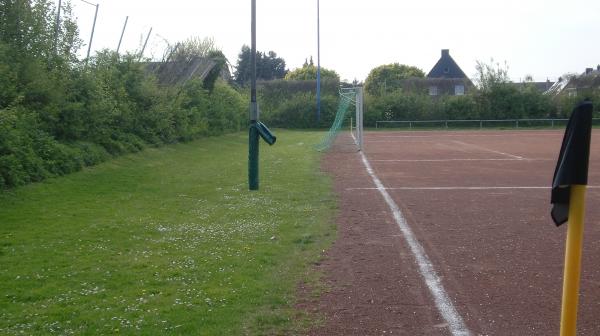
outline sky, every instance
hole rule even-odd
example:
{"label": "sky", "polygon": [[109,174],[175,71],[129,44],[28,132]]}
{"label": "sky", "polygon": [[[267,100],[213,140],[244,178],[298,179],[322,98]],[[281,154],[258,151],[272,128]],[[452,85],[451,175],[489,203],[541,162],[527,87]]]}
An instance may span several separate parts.
{"label": "sky", "polygon": [[[600,62],[600,1],[596,0],[453,0],[320,0],[320,44],[321,66],[334,70],[345,80],[365,80],[371,69],[384,64],[399,63],[418,67],[428,73],[440,57],[442,49],[450,49],[450,54],[468,76],[475,78],[477,61],[507,65],[510,78],[518,82],[530,74],[536,81],[555,80],[565,73],[581,73],[588,67],[596,67]],[[172,0],[166,1],[144,0],[87,0],[100,5],[91,51],[106,48],[116,49],[126,15],[129,19],[120,51],[140,51],[149,28],[153,29],[144,57],[162,58],[167,42],[173,44],[191,37],[212,38],[234,66],[243,44],[250,45],[250,0]],[[290,70],[300,67],[311,55],[317,63],[317,0],[257,0],[257,50],[262,51],[273,51],[283,58]],[[84,58],[89,41],[95,7],[80,0],[71,0],[84,45],[80,53]]]}

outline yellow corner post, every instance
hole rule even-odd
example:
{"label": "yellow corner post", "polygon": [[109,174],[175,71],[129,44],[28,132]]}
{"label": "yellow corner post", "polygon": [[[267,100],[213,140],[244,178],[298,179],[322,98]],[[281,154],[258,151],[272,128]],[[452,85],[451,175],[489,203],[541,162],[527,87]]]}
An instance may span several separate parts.
{"label": "yellow corner post", "polygon": [[584,222],[585,200],[586,185],[571,185],[567,233],[565,256],[563,287],[560,336],[576,336],[576,331],[578,301],[580,277],[583,236]]}

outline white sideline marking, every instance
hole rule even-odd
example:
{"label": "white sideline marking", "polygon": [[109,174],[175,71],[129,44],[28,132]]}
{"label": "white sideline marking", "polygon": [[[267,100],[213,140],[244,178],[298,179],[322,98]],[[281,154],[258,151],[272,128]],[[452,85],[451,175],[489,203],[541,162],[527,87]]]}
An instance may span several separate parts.
{"label": "white sideline marking", "polygon": [[[551,189],[551,186],[485,186],[463,187],[458,186],[456,187],[389,187],[384,190],[491,190],[514,189]],[[361,187],[354,188],[346,188],[346,190],[379,190],[379,188]],[[589,186],[588,184],[587,189],[596,189],[600,188],[600,186]]]}
{"label": "white sideline marking", "polygon": [[441,162],[464,161],[554,161],[554,159],[542,159],[544,158],[536,159],[528,159],[524,158],[518,159],[514,158],[496,159],[481,159],[465,158],[463,159],[392,159],[370,160],[373,162]]}
{"label": "white sideline marking", "polygon": [[453,142],[461,145],[469,147],[469,146],[474,148],[490,152],[506,156],[516,159],[526,159],[523,157],[506,153],[494,150],[484,147],[472,144],[471,144],[456,140],[453,140]]}
{"label": "white sideline marking", "polygon": [[[500,186],[496,187],[389,187],[385,190],[486,190],[509,189],[549,189],[552,187],[526,186]],[[347,190],[378,190],[378,188],[370,188],[347,188]]]}
{"label": "white sideline marking", "polygon": [[422,246],[415,237],[410,227],[403,216],[399,208],[388,193],[380,180],[375,174],[371,166],[363,152],[361,150],[360,155],[367,171],[392,212],[393,216],[412,252],[418,265],[420,274],[424,279],[427,286],[434,299],[435,304],[439,312],[448,324],[452,335],[470,335],[470,333],[451,301],[444,289],[440,279],[436,273],[431,262]]}
{"label": "white sideline marking", "polygon": [[[505,137],[510,135],[529,136],[555,136],[563,134],[558,132],[554,133],[515,133],[493,134],[442,134],[433,134],[430,132],[424,132],[424,135],[384,135],[372,134],[368,137],[373,138],[429,138],[452,137]],[[417,133],[417,131],[410,131],[414,133]]]}

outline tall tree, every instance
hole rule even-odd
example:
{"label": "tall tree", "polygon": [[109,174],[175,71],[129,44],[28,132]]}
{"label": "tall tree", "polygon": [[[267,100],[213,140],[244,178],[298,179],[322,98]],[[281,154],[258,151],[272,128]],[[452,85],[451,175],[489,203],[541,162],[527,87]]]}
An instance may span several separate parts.
{"label": "tall tree", "polygon": [[[287,73],[285,77],[286,80],[316,80],[317,76],[317,67],[315,66],[311,57],[309,63],[305,62],[303,66]],[[333,70],[321,67],[321,79],[333,79],[339,81],[339,75]]]}
{"label": "tall tree", "polygon": [[208,57],[217,50],[217,48],[213,39],[209,38],[191,37],[184,41],[176,44],[175,46],[168,48],[170,61],[179,61],[188,62],[197,57],[201,57],[203,58]]}
{"label": "tall tree", "polygon": [[24,57],[31,59],[47,60],[56,51],[59,57],[71,62],[76,60],[75,53],[81,45],[81,41],[78,36],[78,30],[73,16],[70,3],[66,1],[62,7],[60,24],[58,28],[59,33],[55,40],[55,27],[56,10],[51,2],[47,0],[2,0],[0,4],[0,43],[9,45],[12,53],[20,58]]}
{"label": "tall tree", "polygon": [[492,90],[498,86],[509,83],[510,79],[508,75],[508,66],[506,62],[502,65],[491,58],[490,63],[486,63],[481,61],[477,61],[476,64],[477,78],[476,76],[475,81],[479,87],[482,92],[488,92]]}
{"label": "tall tree", "polygon": [[[285,61],[283,58],[278,57],[274,51],[262,52],[258,51],[256,57],[257,79],[262,80],[271,80],[284,78],[287,72]],[[250,60],[251,49],[244,44],[238,57],[236,69],[234,74],[236,83],[242,86],[246,85],[250,80],[251,69]]]}
{"label": "tall tree", "polygon": [[401,81],[410,78],[423,78],[425,75],[423,71],[417,67],[396,63],[391,64],[381,65],[371,70],[365,82],[365,88],[368,93],[372,95],[379,95],[385,92],[391,92],[401,87]]}

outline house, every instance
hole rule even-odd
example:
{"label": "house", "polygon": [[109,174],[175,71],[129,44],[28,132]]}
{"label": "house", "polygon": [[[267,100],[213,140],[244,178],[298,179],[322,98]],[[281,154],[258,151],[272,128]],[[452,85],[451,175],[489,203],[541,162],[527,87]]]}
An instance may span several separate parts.
{"label": "house", "polygon": [[427,85],[427,91],[430,96],[447,95],[464,95],[474,88],[474,85],[458,65],[454,59],[450,56],[449,49],[442,49],[440,58],[427,75],[425,81]]}
{"label": "house", "polygon": [[542,82],[537,82],[529,81],[513,83],[513,82],[509,83],[519,90],[522,91],[526,89],[531,87],[534,88],[541,93],[543,93],[549,90],[555,83],[547,79],[546,81]]}
{"label": "house", "polygon": [[578,75],[569,75],[562,77],[550,88],[546,92],[547,94],[558,95],[567,95],[571,97],[583,96],[587,95],[600,94],[600,65],[597,65],[596,69],[592,68],[586,68],[582,74]]}

